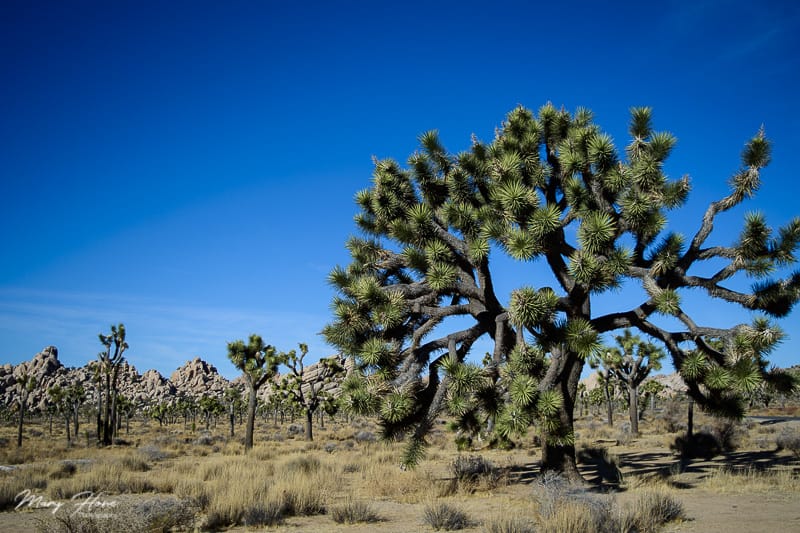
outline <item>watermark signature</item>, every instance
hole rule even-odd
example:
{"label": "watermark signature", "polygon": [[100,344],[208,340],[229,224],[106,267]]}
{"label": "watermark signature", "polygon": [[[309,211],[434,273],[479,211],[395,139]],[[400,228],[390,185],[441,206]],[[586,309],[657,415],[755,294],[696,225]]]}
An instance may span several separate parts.
{"label": "watermark signature", "polygon": [[25,489],[15,496],[16,505],[15,510],[19,510],[23,508],[40,509],[50,509],[53,515],[62,510],[71,511],[71,515],[85,516],[90,515],[96,518],[111,518],[111,513],[102,513],[99,511],[106,511],[117,507],[118,501],[104,499],[105,493],[101,492],[96,494],[90,490],[74,494],[69,502],[60,502],[48,499],[43,496],[35,494],[29,489]]}

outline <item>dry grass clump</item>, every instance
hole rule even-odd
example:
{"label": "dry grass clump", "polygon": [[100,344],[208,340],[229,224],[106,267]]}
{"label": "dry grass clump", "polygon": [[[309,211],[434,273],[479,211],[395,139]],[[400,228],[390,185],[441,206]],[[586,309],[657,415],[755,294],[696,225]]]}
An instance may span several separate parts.
{"label": "dry grass clump", "polygon": [[49,474],[48,467],[44,465],[31,465],[0,472],[0,511],[15,508],[18,502],[16,496],[26,489],[33,491],[37,489],[42,489],[46,487]]}
{"label": "dry grass clump", "polygon": [[440,486],[428,473],[419,468],[411,470],[402,470],[398,464],[390,464],[374,462],[364,462],[362,466],[359,486],[364,496],[383,499],[389,499],[405,503],[419,503],[425,500],[441,491]]}
{"label": "dry grass clump", "polygon": [[584,533],[588,532],[601,533],[615,533],[620,530],[619,525],[619,517],[613,514],[614,510],[610,504],[599,499],[592,500],[585,499],[581,500],[568,500],[561,503],[554,508],[551,514],[541,517],[536,531],[544,533]]}
{"label": "dry grass clump", "polygon": [[331,508],[331,517],[336,523],[343,524],[372,523],[379,521],[380,519],[369,503],[359,500],[353,500],[348,498],[344,503]]}
{"label": "dry grass clump", "polygon": [[423,513],[423,521],[435,530],[445,530],[447,531],[463,529],[472,525],[472,522],[466,513],[458,508],[442,502],[432,503],[425,506]]}
{"label": "dry grass clump", "polygon": [[48,460],[54,457],[61,457],[67,449],[65,441],[57,441],[53,439],[39,437],[37,438],[24,438],[22,447],[16,447],[16,444],[10,445],[0,446],[0,465],[18,465],[35,462]]}
{"label": "dry grass clump", "polygon": [[542,476],[537,484],[534,494],[539,504],[539,514],[538,531],[549,533],[581,533],[590,531],[598,533],[615,532],[619,531],[619,514],[610,499],[590,492],[582,485],[575,484],[557,474],[547,473]]}
{"label": "dry grass clump", "polygon": [[[152,492],[155,488],[144,472],[127,470],[124,462],[105,461],[90,464],[80,470],[70,477],[54,480],[48,484],[47,491],[49,496],[56,499],[69,499],[78,494],[86,492],[111,494],[138,493]],[[132,466],[139,468],[139,464],[135,462]]]}
{"label": "dry grass clump", "polygon": [[537,529],[534,521],[526,518],[503,515],[492,518],[484,523],[484,531],[487,533],[535,533]]}
{"label": "dry grass clump", "polygon": [[607,495],[591,493],[585,486],[573,484],[556,474],[545,474],[538,483],[535,493],[539,503],[539,520],[536,531],[551,533],[583,533],[589,531],[599,533],[635,532],[644,533],[658,530],[665,523],[682,518],[684,513],[682,504],[667,490],[655,488],[645,489],[632,504],[624,509],[620,509],[613,498]]}
{"label": "dry grass clump", "polygon": [[627,510],[627,515],[623,518],[624,524],[623,529],[627,531],[633,530],[639,533],[655,532],[667,523],[685,518],[683,504],[668,491],[664,489],[648,489],[641,492]]}
{"label": "dry grass clump", "polygon": [[703,481],[703,487],[718,493],[744,493],[777,491],[786,492],[800,492],[800,478],[797,473],[787,469],[764,471],[753,468],[734,470],[727,468],[722,468],[715,471]]}
{"label": "dry grass clump", "polygon": [[206,460],[193,477],[183,478],[175,484],[175,493],[196,503],[206,513],[205,528],[214,529],[236,525],[278,525],[286,516],[325,514],[328,492],[339,486],[339,468],[333,464],[324,464],[319,458],[310,455],[296,456],[266,463],[251,455],[244,456],[213,457]]}

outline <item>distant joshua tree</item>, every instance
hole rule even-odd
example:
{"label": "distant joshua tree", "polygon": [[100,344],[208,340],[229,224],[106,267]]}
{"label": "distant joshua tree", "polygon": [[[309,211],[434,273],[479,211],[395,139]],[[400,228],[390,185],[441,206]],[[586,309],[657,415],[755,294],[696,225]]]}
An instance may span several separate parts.
{"label": "distant joshua tree", "polygon": [[230,436],[234,437],[236,413],[240,411],[242,404],[242,399],[241,390],[237,387],[230,387],[225,390],[223,397],[223,402],[227,410],[230,428]]}
{"label": "distant joshua tree", "polygon": [[662,349],[651,343],[642,341],[640,337],[632,334],[629,329],[625,329],[623,334],[615,337],[619,348],[612,348],[604,360],[604,364],[620,383],[625,385],[628,397],[629,415],[632,436],[638,435],[638,425],[639,409],[638,405],[639,393],[639,387],[653,370],[659,370],[661,366],[661,361],[665,354]]}
{"label": "distant joshua tree", "polygon": [[86,398],[86,392],[82,385],[78,383],[74,383],[66,388],[66,401],[71,411],[73,420],[74,429],[73,434],[77,437],[79,429],[79,417],[80,409]]}
{"label": "distant joshua tree", "polygon": [[65,424],[67,445],[71,445],[71,434],[70,427],[72,415],[72,411],[67,399],[67,390],[57,385],[55,385],[47,390],[49,398],[56,411],[60,415],[63,417]]}
{"label": "distant joshua tree", "polygon": [[344,367],[340,358],[336,356],[319,360],[315,374],[309,375],[304,364],[304,359],[308,352],[308,346],[304,343],[299,343],[300,356],[293,350],[287,354],[286,366],[291,370],[281,381],[280,390],[290,402],[298,406],[305,414],[305,439],[313,442],[313,427],[312,423],[314,414],[320,406],[333,405],[333,398],[324,391],[325,387],[335,376],[344,372]]}
{"label": "distant joshua tree", "polygon": [[36,387],[36,378],[26,370],[25,370],[16,376],[17,396],[17,401],[19,409],[18,414],[18,424],[17,447],[22,447],[22,438],[24,418],[26,412],[28,399],[30,392]]}
{"label": "distant joshua tree", "polygon": [[247,384],[249,393],[248,398],[247,421],[245,441],[245,451],[250,450],[253,446],[253,435],[257,402],[257,392],[261,386],[276,375],[279,364],[286,359],[285,354],[278,352],[274,346],[266,345],[261,336],[252,333],[247,344],[240,340],[228,343],[228,357],[234,365],[243,372],[243,376]]}
{"label": "distant joshua tree", "polygon": [[644,418],[644,414],[649,400],[651,411],[655,409],[655,403],[657,398],[666,388],[662,383],[654,379],[649,380],[644,382],[640,389],[643,395],[642,400],[642,405],[639,411],[640,420]]}
{"label": "distant joshua tree", "polygon": [[223,406],[219,399],[217,397],[210,395],[203,395],[198,401],[198,407],[201,413],[203,414],[205,422],[205,429],[209,431],[211,424],[211,420],[214,419],[214,424],[216,428],[216,420],[218,415],[222,412]]}

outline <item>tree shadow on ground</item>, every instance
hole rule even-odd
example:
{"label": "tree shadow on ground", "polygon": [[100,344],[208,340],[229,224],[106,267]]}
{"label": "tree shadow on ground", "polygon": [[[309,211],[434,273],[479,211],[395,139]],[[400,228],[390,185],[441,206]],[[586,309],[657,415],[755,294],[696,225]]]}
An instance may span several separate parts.
{"label": "tree shadow on ground", "polygon": [[[664,480],[674,488],[683,489],[693,488],[722,468],[734,471],[764,471],[775,468],[791,468],[800,473],[800,461],[792,455],[774,450],[730,452],[721,454],[709,459],[690,459],[682,458],[671,451],[622,452],[611,455],[601,448],[597,449],[589,448],[580,452],[578,458],[578,470],[592,489],[605,492],[622,492],[626,490],[623,482],[636,478],[645,482],[649,480]],[[539,463],[528,463],[511,467],[508,472],[510,483],[532,484],[540,478]]]}
{"label": "tree shadow on ground", "polygon": [[[709,459],[680,457],[669,451],[659,452],[639,452],[621,453],[617,455],[620,466],[626,478],[638,478],[644,481],[651,479],[660,479],[668,481],[670,485],[676,488],[692,488],[722,468],[734,471],[765,471],[770,469],[792,467],[800,470],[800,462],[790,454],[773,450],[728,452],[717,455]],[[678,474],[685,474],[678,480],[674,479]]]}

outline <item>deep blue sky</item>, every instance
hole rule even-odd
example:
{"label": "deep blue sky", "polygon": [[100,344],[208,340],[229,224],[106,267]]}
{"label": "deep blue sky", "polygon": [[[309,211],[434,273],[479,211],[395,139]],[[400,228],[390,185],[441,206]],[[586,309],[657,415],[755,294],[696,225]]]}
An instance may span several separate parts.
{"label": "deep blue sky", "polygon": [[[611,7],[601,2],[374,2],[114,2],[4,0],[0,10],[0,363],[25,361],[47,345],[55,344],[65,365],[83,365],[100,351],[96,335],[118,321],[126,324],[131,347],[127,358],[141,371],[153,367],[167,375],[194,355],[209,360],[230,378],[236,374],[226,359],[226,342],[258,332],[283,351],[307,342],[313,359],[333,352],[317,334],[330,317],[327,272],[348,259],[343,243],[354,230],[354,192],[369,185],[372,155],[404,161],[416,147],[419,133],[436,128],[451,151],[467,149],[471,133],[488,141],[506,113],[519,103],[534,109],[549,101],[572,110],[581,105],[593,109],[598,123],[624,147],[630,106],[653,106],[656,126],[680,139],[667,170],[675,177],[690,174],[695,191],[670,227],[693,233],[707,203],[727,193],[726,179],[738,168],[741,146],[763,124],[774,145],[773,162],[763,174],[764,186],[754,202],[721,220],[712,239],[719,244],[731,244],[745,210],[761,209],[774,225],[798,214],[796,164],[800,126],[796,94],[800,81],[800,6],[790,1],[630,2]],[[790,337],[772,357],[781,366],[799,363],[800,322],[797,311],[781,323]],[[697,321],[719,326],[748,319],[748,315],[699,306]],[[530,273],[543,266],[535,263],[509,273],[508,287],[531,283]]]}

